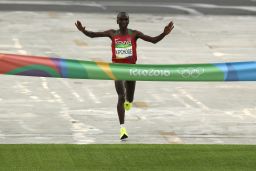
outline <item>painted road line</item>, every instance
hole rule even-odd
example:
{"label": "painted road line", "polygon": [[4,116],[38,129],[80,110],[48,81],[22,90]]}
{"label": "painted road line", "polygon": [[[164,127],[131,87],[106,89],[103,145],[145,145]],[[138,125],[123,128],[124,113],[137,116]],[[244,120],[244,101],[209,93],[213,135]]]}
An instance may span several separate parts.
{"label": "painted road line", "polygon": [[205,105],[201,102],[195,98],[184,89],[178,88],[178,91],[183,95],[194,103],[201,108],[205,110],[209,110],[207,111],[211,110]]}
{"label": "painted road line", "polygon": [[72,138],[75,142],[75,144],[86,144],[93,143],[95,142],[94,138],[93,138],[86,136],[88,133],[90,127],[93,127],[89,125],[86,125],[83,123],[76,120],[70,115],[68,107],[64,104],[63,103],[61,109],[63,110],[60,112],[62,117],[71,124],[71,129],[70,127],[72,134]]}
{"label": "painted road line", "polygon": [[46,78],[45,77],[41,77],[39,78],[43,81],[42,82],[41,84],[44,89],[49,90],[48,84]]}
{"label": "painted road line", "polygon": [[251,114],[253,113],[249,111],[251,110],[246,108],[242,110],[244,111],[243,112],[245,116],[250,116],[248,117],[256,118],[256,115],[255,114]]}
{"label": "painted road line", "polygon": [[256,7],[250,6],[237,6],[229,5],[229,6],[227,5],[223,6],[219,5],[209,4],[197,3],[191,4],[187,3],[186,6],[193,7],[207,8],[210,9],[210,8],[213,9],[218,9],[216,8],[223,9],[236,9],[249,11],[254,12],[256,12]]}
{"label": "painted road line", "polygon": [[35,96],[30,96],[30,98],[37,101],[38,99],[39,101],[39,97]]}
{"label": "painted road line", "polygon": [[[0,48],[12,48],[13,46],[14,45],[10,45],[0,44]],[[1,52],[2,52],[2,51],[1,50]]]}
{"label": "painted road line", "polygon": [[59,103],[61,110],[59,113],[60,113],[62,118],[70,123],[71,125],[70,129],[71,129],[72,134],[72,138],[75,142],[77,144],[83,144],[94,143],[94,138],[87,137],[86,134],[89,130],[88,126],[89,127],[93,127],[91,126],[83,124],[85,123],[79,122],[79,121],[74,119],[71,115],[68,107],[59,94],[54,91],[49,91],[52,96],[54,97],[56,102]]}
{"label": "painted road line", "polygon": [[14,88],[17,89],[17,88],[21,90],[17,92],[19,92],[23,94],[30,95],[31,95],[31,90],[30,90],[24,85],[28,83],[27,82],[16,82]]}
{"label": "painted road line", "polygon": [[25,55],[29,54],[26,52],[28,51],[23,50],[18,50],[18,54]]}
{"label": "painted road line", "polygon": [[100,101],[95,95],[92,91],[92,90],[87,87],[86,88],[87,92],[89,96],[94,102],[95,103],[99,103],[97,104],[102,103]]}
{"label": "painted road line", "polygon": [[14,47],[17,49],[19,50],[17,50],[19,54],[23,55],[27,55],[28,54],[23,48],[22,50],[23,47],[20,42],[18,38],[14,38],[12,39],[14,42]]}
{"label": "painted road line", "polygon": [[0,139],[6,139],[5,134],[3,134],[3,133],[0,129]]}
{"label": "painted road line", "polygon": [[187,108],[191,108],[191,105],[190,105],[183,100],[180,96],[177,95],[179,94],[172,94],[172,97],[182,104]]}
{"label": "painted road line", "polygon": [[186,7],[179,5],[169,5],[165,7],[173,8],[184,11],[191,15],[200,16],[205,15],[197,10],[187,7]]}
{"label": "painted road line", "polygon": [[13,0],[7,1],[1,0],[0,3],[1,4],[7,4],[24,5],[55,5],[66,6],[75,5],[84,6],[93,7],[97,7],[104,10],[105,8],[105,7],[98,3],[94,2],[81,2],[77,1],[79,2],[73,1],[11,1]]}
{"label": "painted road line", "polygon": [[21,46],[20,42],[18,38],[14,38],[12,39],[14,42],[14,47],[17,49],[22,49],[22,44]]}
{"label": "painted road line", "polygon": [[232,117],[237,118],[240,120],[244,120],[244,116],[242,115],[237,114],[235,111],[226,111],[225,114]]}
{"label": "painted road line", "polygon": [[32,128],[27,124],[23,121],[21,120],[18,122],[20,126],[24,129],[28,131],[35,132],[36,130]]}
{"label": "painted road line", "polygon": [[71,93],[77,100],[77,101],[82,102],[86,101],[79,95],[79,93],[74,90],[75,89],[71,87],[69,83],[70,82],[65,81],[67,80],[60,79],[60,80],[67,88]]}

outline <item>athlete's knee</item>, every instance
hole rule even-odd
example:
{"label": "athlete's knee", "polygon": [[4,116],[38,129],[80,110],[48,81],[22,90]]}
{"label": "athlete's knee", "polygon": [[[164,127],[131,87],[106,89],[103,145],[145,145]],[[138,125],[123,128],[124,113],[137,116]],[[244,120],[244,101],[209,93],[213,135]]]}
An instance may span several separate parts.
{"label": "athlete's knee", "polygon": [[119,94],[118,97],[118,101],[120,102],[124,102],[125,100],[125,95],[121,94]]}
{"label": "athlete's knee", "polygon": [[130,102],[130,103],[133,102],[134,98],[134,92],[130,92],[126,94],[126,100]]}
{"label": "athlete's knee", "polygon": [[126,99],[128,102],[132,103],[134,99],[134,98],[135,97],[131,96],[128,95]]}

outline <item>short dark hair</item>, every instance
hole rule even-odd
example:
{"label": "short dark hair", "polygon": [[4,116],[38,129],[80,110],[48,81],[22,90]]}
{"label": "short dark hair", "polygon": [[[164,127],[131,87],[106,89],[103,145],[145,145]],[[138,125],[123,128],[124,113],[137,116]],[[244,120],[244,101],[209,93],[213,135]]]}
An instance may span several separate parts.
{"label": "short dark hair", "polygon": [[117,15],[117,19],[123,16],[127,17],[128,19],[129,17],[129,16],[127,12],[119,12]]}

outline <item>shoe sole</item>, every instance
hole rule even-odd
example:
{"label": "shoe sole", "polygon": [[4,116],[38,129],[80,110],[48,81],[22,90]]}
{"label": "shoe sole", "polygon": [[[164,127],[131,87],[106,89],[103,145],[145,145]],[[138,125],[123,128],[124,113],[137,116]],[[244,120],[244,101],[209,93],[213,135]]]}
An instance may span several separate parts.
{"label": "shoe sole", "polygon": [[120,139],[122,141],[126,140],[128,137],[125,133]]}

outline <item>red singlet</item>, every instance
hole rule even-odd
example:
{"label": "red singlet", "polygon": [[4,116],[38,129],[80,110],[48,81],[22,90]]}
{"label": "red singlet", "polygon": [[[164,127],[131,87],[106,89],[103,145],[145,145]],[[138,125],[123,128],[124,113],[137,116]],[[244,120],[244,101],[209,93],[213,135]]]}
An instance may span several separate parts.
{"label": "red singlet", "polygon": [[115,34],[112,39],[112,62],[115,63],[122,63],[135,64],[137,60],[137,58],[136,47],[137,47],[135,38],[133,34],[132,30],[128,29],[128,34],[126,35],[120,35],[120,31],[118,29],[115,33]]}

